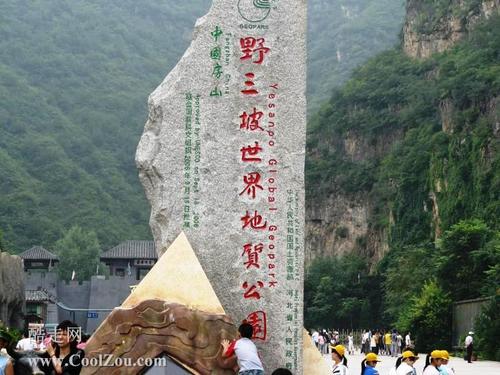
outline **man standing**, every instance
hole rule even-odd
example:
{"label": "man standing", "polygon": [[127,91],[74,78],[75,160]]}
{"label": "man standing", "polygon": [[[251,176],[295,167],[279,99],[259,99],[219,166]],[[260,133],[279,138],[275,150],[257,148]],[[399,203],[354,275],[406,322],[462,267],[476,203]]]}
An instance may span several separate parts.
{"label": "man standing", "polygon": [[318,341],[319,337],[319,334],[317,330],[315,330],[312,335],[312,339],[316,347],[319,349]]}
{"label": "man standing", "polygon": [[472,335],[474,334],[471,330],[465,340],[465,346],[467,354],[467,359],[468,363],[472,363],[473,342],[473,338]]}
{"label": "man standing", "polygon": [[406,348],[411,348],[411,338],[410,333],[409,331],[405,337],[405,344]]}
{"label": "man standing", "polygon": [[26,329],[23,334],[23,339],[19,340],[16,347],[17,350],[26,351],[33,351],[35,348],[35,344],[34,340],[30,337],[29,333]]}

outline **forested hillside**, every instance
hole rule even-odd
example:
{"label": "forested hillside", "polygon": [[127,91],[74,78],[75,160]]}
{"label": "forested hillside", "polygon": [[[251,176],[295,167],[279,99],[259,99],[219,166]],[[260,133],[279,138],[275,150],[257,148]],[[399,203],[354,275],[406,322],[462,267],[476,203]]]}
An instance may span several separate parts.
{"label": "forested hillside", "polygon": [[404,6],[405,0],[309,0],[308,45],[308,102],[309,114],[314,114],[319,108],[322,102],[329,98],[333,89],[342,85],[350,76],[353,69],[374,55],[386,49],[394,47],[398,42],[398,35],[401,29],[404,16]]}
{"label": "forested hillside", "polygon": [[[420,350],[427,350],[433,345],[450,345],[451,301],[498,295],[500,282],[500,230],[498,218],[500,213],[499,103],[500,85],[500,16],[492,1],[474,2],[444,1],[439,13],[434,12],[435,2],[409,1],[408,9],[421,24],[431,26],[419,35],[425,46],[439,45],[433,38],[444,41],[449,20],[458,17],[464,25],[475,25],[462,32],[461,41],[449,41],[443,53],[423,53],[421,59],[409,56],[409,51],[399,48],[383,52],[354,71],[352,78],[335,93],[310,124],[306,173],[308,202],[348,201],[353,205],[362,202],[367,218],[366,235],[357,237],[352,251],[366,261],[354,261],[352,257],[319,259],[312,263],[306,283],[306,317],[310,326],[352,325],[365,327],[383,324],[414,332]],[[498,333],[498,297],[481,321],[481,335],[486,341]],[[333,234],[339,241],[351,235],[346,223],[339,222]],[[480,348],[491,357],[500,358],[500,352],[493,352],[485,340]],[[384,243],[384,251],[376,254],[380,262],[374,264],[373,249],[379,241]],[[483,9],[490,9],[489,18],[478,19]],[[414,12],[417,5],[426,4],[425,11]]]}
{"label": "forested hillside", "polygon": [[104,249],[126,239],[150,237],[148,225],[149,208],[138,180],[134,162],[135,149],[145,121],[148,95],[176,63],[189,42],[195,19],[205,13],[209,2],[205,0],[172,2],[117,0],[76,2],[63,0],[5,0],[0,3],[0,224],[6,248],[19,251],[35,244],[50,246],[62,235],[62,231],[73,225],[96,231]]}
{"label": "forested hillside", "polygon": [[[0,5],[0,229],[4,235],[4,247],[16,252],[37,244],[50,248],[73,225],[96,231],[103,249],[127,239],[150,239],[148,224],[149,208],[138,180],[134,160],[135,151],[147,114],[147,97],[176,63],[188,45],[196,18],[206,13],[211,0],[160,1],[92,0],[81,2],[62,0],[2,0]],[[402,0],[309,0],[309,101],[315,108],[332,88],[344,81],[355,65],[394,43],[402,20]]]}

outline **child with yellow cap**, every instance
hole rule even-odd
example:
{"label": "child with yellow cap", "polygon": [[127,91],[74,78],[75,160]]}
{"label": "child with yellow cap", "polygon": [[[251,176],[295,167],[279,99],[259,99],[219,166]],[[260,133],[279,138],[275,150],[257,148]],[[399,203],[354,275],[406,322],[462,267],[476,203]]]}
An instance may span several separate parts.
{"label": "child with yellow cap", "polygon": [[426,366],[425,364],[423,375],[439,375],[441,374],[439,370],[442,364],[443,356],[444,358],[442,351],[438,350],[435,350],[428,354],[426,360]]}
{"label": "child with yellow cap", "polygon": [[449,361],[450,357],[448,351],[444,350],[441,351],[443,356],[441,368],[440,366],[439,370],[442,375],[455,375],[455,370],[449,365]]}
{"label": "child with yellow cap", "polygon": [[400,358],[398,358],[396,368],[396,375],[416,375],[416,370],[414,367],[414,365],[416,361],[419,357],[415,355],[412,351],[407,350],[403,352]]}
{"label": "child with yellow cap", "polygon": [[331,354],[333,362],[332,375],[348,375],[347,360],[345,357],[345,346],[341,345],[332,346],[334,345],[330,346],[331,350]]}
{"label": "child with yellow cap", "polygon": [[379,375],[379,372],[375,369],[376,365],[380,361],[375,353],[368,353],[363,361],[362,360],[361,367],[361,375]]}

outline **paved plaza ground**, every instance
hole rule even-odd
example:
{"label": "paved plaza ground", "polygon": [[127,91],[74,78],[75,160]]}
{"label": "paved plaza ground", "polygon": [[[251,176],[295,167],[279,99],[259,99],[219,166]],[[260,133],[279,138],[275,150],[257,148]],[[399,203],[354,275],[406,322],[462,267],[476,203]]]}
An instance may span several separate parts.
{"label": "paved plaza ground", "polygon": [[[457,375],[500,375],[500,362],[483,361],[479,361],[469,364],[461,358],[452,358],[450,362],[451,366],[455,369]],[[349,375],[360,375],[361,369],[361,362],[365,356],[360,354],[356,354],[348,357]],[[396,359],[386,356],[380,356],[381,361],[377,367],[380,375],[388,375],[391,367],[395,365]],[[425,355],[419,355],[420,357],[416,365],[418,375],[422,374],[425,361]],[[325,357],[331,365],[332,362],[330,356],[325,356]]]}

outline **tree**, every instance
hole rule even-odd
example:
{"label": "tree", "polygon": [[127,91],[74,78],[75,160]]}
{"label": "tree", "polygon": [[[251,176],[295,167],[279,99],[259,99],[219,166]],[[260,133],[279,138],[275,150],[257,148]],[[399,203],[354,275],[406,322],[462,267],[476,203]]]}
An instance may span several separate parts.
{"label": "tree", "polygon": [[497,295],[492,301],[485,306],[483,308],[475,323],[475,327],[476,333],[475,338],[478,351],[487,359],[498,361],[500,361],[500,349],[498,345],[498,337],[500,337],[500,295]]}
{"label": "tree", "polygon": [[450,292],[453,299],[458,300],[478,297],[484,284],[485,274],[494,264],[495,252],[490,253],[489,249],[485,245],[493,238],[494,234],[482,220],[475,219],[461,221],[450,228],[450,230],[446,231],[438,243],[438,274],[441,284],[445,290]]}
{"label": "tree", "polygon": [[59,278],[66,281],[71,280],[73,271],[75,271],[77,281],[89,280],[91,276],[95,274],[97,266],[100,262],[100,246],[95,232],[91,231],[85,232],[80,226],[73,226],[67,231],[61,239],[56,242],[54,249],[59,256],[60,261],[57,267]]}
{"label": "tree", "polygon": [[432,278],[435,274],[436,267],[435,258],[429,255],[434,253],[436,248],[431,244],[425,244],[423,245],[414,245],[406,246],[397,253],[388,254],[392,259],[386,270],[382,271],[385,278],[383,283],[384,297],[384,313],[388,322],[393,323],[399,315],[410,303],[412,297],[418,294],[425,282]]}
{"label": "tree", "polygon": [[311,327],[359,328],[376,325],[379,321],[377,302],[380,298],[380,282],[377,276],[370,276],[366,260],[354,255],[349,256],[324,258],[314,261],[308,270],[305,282],[305,314],[306,326]]}
{"label": "tree", "polygon": [[449,296],[438,284],[436,280],[432,280],[424,285],[418,296],[413,297],[409,306],[400,315],[396,325],[400,332],[413,332],[417,351],[423,353],[427,353],[436,348],[449,348],[451,339],[450,331],[451,321],[451,311],[452,301]]}

